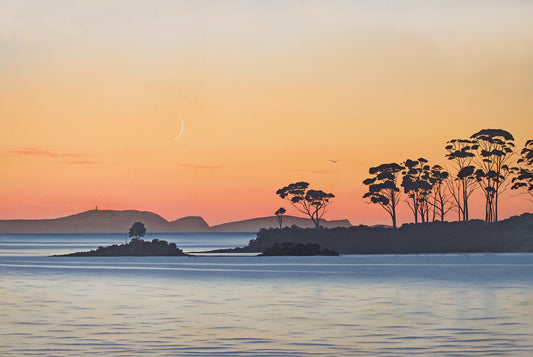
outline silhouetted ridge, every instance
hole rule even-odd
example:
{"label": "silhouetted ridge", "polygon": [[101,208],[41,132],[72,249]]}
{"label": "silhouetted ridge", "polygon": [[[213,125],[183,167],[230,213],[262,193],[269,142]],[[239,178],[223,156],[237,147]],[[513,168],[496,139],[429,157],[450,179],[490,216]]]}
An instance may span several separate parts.
{"label": "silhouetted ridge", "polygon": [[[211,231],[216,232],[256,232],[263,228],[274,228],[279,227],[279,221],[277,216],[268,216],[233,222],[230,222],[217,225],[211,227]],[[288,227],[294,225],[304,228],[309,228],[314,227],[314,223],[310,219],[306,218],[284,215],[282,223],[284,227]],[[352,225],[347,219],[341,220],[330,220],[321,219],[320,222],[321,226],[328,228],[341,227],[351,227]]]}
{"label": "silhouetted ridge", "polygon": [[[0,233],[122,233],[127,232],[133,222],[144,222],[150,233],[209,232],[256,232],[263,228],[270,228],[279,227],[279,221],[277,216],[264,217],[226,223],[210,227],[202,217],[196,216],[184,217],[170,222],[155,213],[146,211],[126,210],[122,211],[110,210],[92,210],[54,219],[30,220],[0,220]],[[304,228],[313,226],[312,221],[305,218],[290,216],[283,216],[283,226],[297,225]],[[321,225],[330,228],[340,226],[351,227],[349,220],[337,220],[333,221],[321,220]]]}

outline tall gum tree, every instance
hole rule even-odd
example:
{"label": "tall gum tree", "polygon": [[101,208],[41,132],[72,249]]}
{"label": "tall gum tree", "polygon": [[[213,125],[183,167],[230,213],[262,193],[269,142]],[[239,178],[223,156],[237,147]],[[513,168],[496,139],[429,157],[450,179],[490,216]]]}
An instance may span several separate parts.
{"label": "tall gum tree", "polygon": [[418,223],[418,218],[420,214],[421,222],[427,222],[429,218],[429,205],[428,201],[430,197],[432,189],[432,185],[430,181],[430,165],[427,164],[427,160],[423,158],[420,158],[416,160],[407,159],[403,164],[406,170],[402,172],[402,186],[407,197],[406,201],[414,216],[415,223]]}
{"label": "tall gum tree", "polygon": [[323,217],[332,201],[335,196],[331,193],[327,193],[323,191],[308,189],[310,183],[304,182],[295,182],[297,183],[292,183],[276,191],[276,194],[280,196],[282,199],[286,199],[299,211],[309,216],[314,224],[316,229],[320,229],[320,219]]}
{"label": "tall gum tree", "polygon": [[531,196],[530,202],[533,202],[533,140],[528,140],[523,148],[520,153],[521,157],[517,160],[518,168],[514,176],[511,181],[512,183],[511,189],[516,190],[521,189]]}
{"label": "tall gum tree", "polygon": [[399,174],[404,170],[404,167],[396,163],[389,163],[369,168],[369,174],[374,176],[364,180],[363,183],[368,186],[368,191],[363,196],[363,198],[369,198],[370,202],[381,206],[390,216],[392,220],[393,228],[397,228],[397,221],[396,208],[399,202],[401,193],[397,183]]}
{"label": "tall gum tree", "polygon": [[469,198],[478,186],[474,175],[475,168],[472,164],[475,155],[472,151],[477,150],[478,146],[476,140],[462,139],[452,139],[446,143],[445,149],[447,152],[446,156],[453,164],[455,172],[454,176],[450,176],[446,183],[448,189],[453,199],[458,215],[458,220],[469,221]]}
{"label": "tall gum tree", "polygon": [[432,186],[432,196],[429,202],[432,208],[432,221],[436,221],[437,213],[441,222],[445,220],[445,216],[449,211],[452,208],[450,204],[450,196],[446,189],[445,183],[449,180],[449,173],[443,169],[440,165],[433,165],[430,172],[429,181]]}
{"label": "tall gum tree", "polygon": [[488,222],[494,222],[498,221],[498,210],[499,198],[504,191],[508,188],[507,178],[518,169],[509,166],[513,156],[514,138],[509,132],[502,129],[483,129],[472,135],[471,139],[475,140],[477,145],[476,168],[474,174],[478,183],[484,194],[485,198],[485,220]]}

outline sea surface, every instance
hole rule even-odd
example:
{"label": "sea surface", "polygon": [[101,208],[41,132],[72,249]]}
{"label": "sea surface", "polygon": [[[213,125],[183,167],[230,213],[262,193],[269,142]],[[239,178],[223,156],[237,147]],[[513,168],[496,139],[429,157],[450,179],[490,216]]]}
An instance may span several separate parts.
{"label": "sea surface", "polygon": [[[533,254],[405,255],[314,257],[256,257],[248,256],[73,258],[48,257],[52,255],[94,249],[101,245],[117,244],[124,241],[125,235],[107,234],[70,234],[53,235],[1,234],[0,239],[0,356],[343,356],[533,356]],[[146,236],[174,242],[187,252],[245,245],[255,234],[163,234]]]}

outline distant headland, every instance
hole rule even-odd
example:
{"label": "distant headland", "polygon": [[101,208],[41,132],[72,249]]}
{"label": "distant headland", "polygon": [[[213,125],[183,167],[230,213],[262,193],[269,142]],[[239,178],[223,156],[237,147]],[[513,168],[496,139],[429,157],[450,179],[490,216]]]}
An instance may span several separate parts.
{"label": "distant headland", "polygon": [[[96,209],[64,217],[53,219],[23,220],[0,220],[0,233],[122,233],[128,230],[132,223],[136,221],[142,221],[152,233],[181,233],[185,232],[198,233],[221,232],[256,232],[263,228],[269,228],[280,227],[277,216],[264,217],[232,222],[211,226],[201,217],[195,216],[184,217],[173,221],[168,221],[157,214],[148,211],[126,210],[106,210]],[[314,223],[309,219],[291,216],[284,216],[283,221],[284,226],[290,226],[294,225],[304,228],[314,227]],[[347,220],[327,220],[321,219],[321,225],[327,228],[344,227],[352,227],[351,223]]]}

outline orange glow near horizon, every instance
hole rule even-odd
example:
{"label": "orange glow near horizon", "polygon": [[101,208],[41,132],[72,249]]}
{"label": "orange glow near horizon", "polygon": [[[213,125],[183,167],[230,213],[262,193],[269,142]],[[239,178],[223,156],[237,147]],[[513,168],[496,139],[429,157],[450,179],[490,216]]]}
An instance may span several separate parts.
{"label": "orange glow near horizon", "polygon": [[[465,138],[483,128],[503,128],[513,133],[518,149],[533,136],[533,22],[533,4],[516,1],[490,2],[405,1],[400,3],[336,1],[326,3],[213,1],[197,2],[159,0],[152,3],[112,1],[103,6],[84,0],[75,4],[58,1],[35,1],[32,5],[8,4],[0,16],[0,155],[2,163],[0,194],[0,219],[58,217],[94,208],[150,210],[170,220],[190,215],[203,216],[210,225],[272,214],[283,205],[291,215],[298,213],[274,194],[277,189],[294,181],[308,181],[314,187],[337,195],[325,219],[348,219],[354,224],[390,224],[388,215],[379,207],[367,204],[362,198],[368,168],[382,163],[422,157],[447,167],[443,146],[448,139]],[[510,191],[501,203],[501,218],[531,210],[531,203]],[[173,142],[179,130],[178,112],[186,122],[183,137]],[[401,208],[399,221],[412,221],[408,209]],[[483,217],[482,204],[476,198],[475,218]]]}

